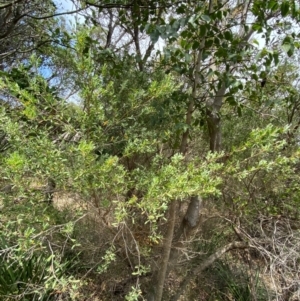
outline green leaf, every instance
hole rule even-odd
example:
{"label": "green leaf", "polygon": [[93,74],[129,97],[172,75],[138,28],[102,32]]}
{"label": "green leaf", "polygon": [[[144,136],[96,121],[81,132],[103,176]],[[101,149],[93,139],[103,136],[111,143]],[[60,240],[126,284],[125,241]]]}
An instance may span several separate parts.
{"label": "green leaf", "polygon": [[222,11],[220,10],[219,9],[215,15],[217,19],[221,20],[223,17]]}
{"label": "green leaf", "polygon": [[203,15],[202,14],[201,19],[207,22],[210,22],[211,20],[211,18],[207,15]]}
{"label": "green leaf", "polygon": [[201,25],[200,28],[200,33],[201,37],[204,37],[206,35],[207,29],[206,25]]}
{"label": "green leaf", "polygon": [[215,56],[218,57],[226,57],[228,54],[226,50],[224,48],[220,47],[215,53]]}
{"label": "green leaf", "polygon": [[196,17],[197,16],[193,15],[189,18],[188,23],[191,24],[194,28],[196,24],[195,25]]}
{"label": "green leaf", "polygon": [[188,30],[183,30],[185,31],[182,31],[181,35],[184,39],[185,38],[189,37],[190,32]]}
{"label": "green leaf", "polygon": [[287,53],[289,57],[293,55],[294,53],[294,47],[295,49],[294,44],[291,44],[291,46],[288,52]]}
{"label": "green leaf", "polygon": [[282,48],[288,55],[289,56],[293,55],[295,46],[294,45],[294,39],[289,36],[286,36],[283,41],[281,46]]}
{"label": "green leaf", "polygon": [[177,8],[176,11],[177,14],[181,14],[185,13],[186,9],[186,6],[182,4],[182,5]]}
{"label": "green leaf", "polygon": [[237,112],[239,117],[243,116],[242,115],[242,111],[241,106],[237,106]]}
{"label": "green leaf", "polygon": [[286,1],[284,1],[281,5],[281,14],[283,17],[287,16],[287,15],[289,11],[289,3]]}
{"label": "green leaf", "polygon": [[149,35],[151,39],[152,42],[155,43],[158,41],[160,34],[158,30],[156,29],[149,34]]}
{"label": "green leaf", "polygon": [[235,106],[237,103],[234,97],[235,96],[230,96],[226,98],[226,100],[231,106]]}
{"label": "green leaf", "polygon": [[220,45],[220,39],[217,37],[215,37],[214,39],[214,43],[218,48]]}
{"label": "green leaf", "polygon": [[283,50],[287,53],[290,51],[292,45],[290,43],[284,42],[286,43],[282,44],[282,46],[281,46]]}
{"label": "green leaf", "polygon": [[214,40],[213,39],[209,39],[205,41],[205,46],[206,48],[210,48],[213,44]]}
{"label": "green leaf", "polygon": [[268,7],[267,5],[268,9],[269,9],[273,11],[276,11],[278,8],[278,1],[276,0],[270,0],[268,3]]}
{"label": "green leaf", "polygon": [[200,42],[198,41],[194,41],[192,47],[193,50],[195,50],[199,48],[200,46]]}
{"label": "green leaf", "polygon": [[258,78],[257,74],[253,74],[252,73],[251,78],[257,81],[258,79]]}
{"label": "green leaf", "polygon": [[262,25],[257,23],[253,24],[252,28],[253,30],[258,32],[259,33],[263,32],[262,31]]}
{"label": "green leaf", "polygon": [[278,52],[274,52],[273,55],[273,57],[275,65],[278,65],[279,61],[279,56]]}
{"label": "green leaf", "polygon": [[299,9],[299,2],[298,4],[295,0],[292,5],[291,12],[292,10],[292,17],[295,18],[299,17],[300,12]]}
{"label": "green leaf", "polygon": [[230,31],[226,31],[224,34],[225,39],[229,41],[233,40],[232,39],[232,33]]}

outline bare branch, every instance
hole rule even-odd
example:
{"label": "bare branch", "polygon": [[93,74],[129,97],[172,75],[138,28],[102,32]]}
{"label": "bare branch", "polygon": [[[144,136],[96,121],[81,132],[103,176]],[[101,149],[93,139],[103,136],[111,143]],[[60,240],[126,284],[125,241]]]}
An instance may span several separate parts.
{"label": "bare branch", "polygon": [[195,277],[211,265],[218,259],[227,252],[234,249],[244,249],[249,247],[249,244],[248,244],[244,242],[232,242],[223,247],[222,247],[215,252],[215,253],[210,256],[203,262],[193,270],[190,274],[186,276],[184,281],[181,284],[176,294],[171,300],[173,301],[177,301],[184,292],[187,286],[194,277]]}
{"label": "bare branch", "polygon": [[68,15],[80,12],[86,9],[87,8],[81,8],[76,10],[65,12],[52,14],[52,15],[43,16],[39,17],[27,14],[26,16],[30,17],[30,18],[38,20],[42,20],[52,18],[59,16],[66,15]]}

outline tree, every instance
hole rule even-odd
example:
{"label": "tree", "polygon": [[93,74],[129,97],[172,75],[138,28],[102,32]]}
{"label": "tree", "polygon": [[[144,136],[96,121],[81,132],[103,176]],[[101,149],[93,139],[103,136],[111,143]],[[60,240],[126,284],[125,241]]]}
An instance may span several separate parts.
{"label": "tree", "polygon": [[0,14],[1,18],[0,29],[0,39],[1,43],[0,52],[0,62],[1,70],[6,70],[16,65],[20,62],[26,61],[32,53],[39,53],[41,59],[47,57],[47,50],[49,51],[49,45],[58,45],[62,47],[69,47],[69,36],[62,19],[59,19],[59,16],[70,14],[81,10],[57,12],[55,3],[50,0],[44,1],[12,0],[0,2]]}
{"label": "tree", "polygon": [[[293,278],[297,278],[299,236],[293,229],[298,222],[297,210],[298,180],[297,116],[298,112],[297,92],[294,71],[280,62],[283,58],[288,60],[298,46],[296,33],[287,31],[285,36],[276,36],[277,30],[288,26],[288,22],[298,23],[299,13],[294,1],[254,1],[155,2],[109,3],[98,1],[81,1],[87,6],[86,21],[72,37],[72,48],[50,48],[56,77],[55,63],[62,64],[72,80],[67,87],[78,91],[80,103],[72,106],[56,96],[42,77],[36,74],[38,68],[25,70],[22,77],[26,82],[20,80],[20,71],[6,73],[2,85],[10,96],[18,97],[22,104],[20,112],[13,107],[1,113],[7,122],[1,127],[12,147],[5,150],[2,162],[2,178],[17,187],[15,194],[38,200],[40,196],[31,197],[32,191],[24,189],[33,180],[43,182],[50,177],[56,179],[55,191],[68,190],[80,198],[85,212],[90,218],[75,219],[66,214],[73,227],[68,233],[82,245],[73,247],[81,252],[81,266],[88,265],[85,275],[94,272],[104,273],[106,280],[117,275],[120,299],[137,300],[142,295],[148,300],[177,300],[183,295],[192,298],[193,290],[188,287],[202,278],[221,261],[225,253],[237,254],[269,265],[281,280],[276,283],[275,297],[280,300],[298,293]],[[247,274],[251,275],[246,292],[249,298],[258,299],[258,291],[255,286],[249,261],[239,259],[240,266],[249,265]],[[263,33],[266,43],[263,49],[256,49],[255,35]],[[61,249],[52,250],[58,238],[49,240],[48,254],[59,256]],[[282,74],[291,78],[289,86],[278,87]],[[6,212],[11,212],[9,205],[15,197],[4,193]],[[165,45],[163,52],[155,50],[155,44],[161,37]],[[169,275],[179,280],[176,285],[166,285]],[[55,216],[50,219],[49,229],[55,229]],[[285,238],[293,252],[285,251]],[[93,239],[101,233],[102,237],[93,246]],[[228,294],[229,286],[224,288],[223,294]],[[94,256],[85,255],[92,249]],[[28,137],[25,146],[22,137]],[[98,226],[89,228],[90,222]],[[109,272],[108,265],[116,269]],[[277,263],[281,255],[284,261]],[[43,246],[42,240],[35,244]],[[212,291],[217,295],[218,287]]]}

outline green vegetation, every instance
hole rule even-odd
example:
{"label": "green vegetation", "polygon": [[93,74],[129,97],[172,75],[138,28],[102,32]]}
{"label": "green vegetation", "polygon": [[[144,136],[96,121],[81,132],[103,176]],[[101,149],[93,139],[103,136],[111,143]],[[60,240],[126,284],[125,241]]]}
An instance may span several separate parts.
{"label": "green vegetation", "polygon": [[[74,12],[60,13],[53,1],[0,1],[0,300],[89,300],[168,301],[187,300],[262,301],[299,300],[300,226],[299,206],[300,198],[300,151],[299,147],[300,101],[298,64],[300,8],[296,0],[217,1],[213,0],[191,1],[137,1],[73,0]],[[69,25],[69,16],[79,17],[81,22]]]}

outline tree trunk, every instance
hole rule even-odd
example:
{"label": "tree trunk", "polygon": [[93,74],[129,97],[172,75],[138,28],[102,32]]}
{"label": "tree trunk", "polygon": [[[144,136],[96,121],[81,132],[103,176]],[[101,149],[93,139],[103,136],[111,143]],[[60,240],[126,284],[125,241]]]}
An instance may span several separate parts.
{"label": "tree trunk", "polygon": [[208,127],[210,142],[210,151],[213,152],[220,152],[221,150],[221,123],[220,112],[222,105],[223,100],[225,93],[226,90],[225,83],[223,83],[221,88],[218,91],[212,103],[207,104],[206,115],[206,116]]}
{"label": "tree trunk", "polygon": [[213,152],[219,152],[221,149],[221,122],[219,114],[208,109],[206,110],[207,118],[208,130],[209,134],[210,146],[210,151]]}
{"label": "tree trunk", "polygon": [[[164,250],[162,260],[162,265],[157,274],[157,278],[154,278],[151,291],[147,296],[147,301],[161,301],[162,297],[164,283],[166,278],[170,271],[175,265],[179,256],[177,249],[171,251],[176,217],[176,207],[177,201],[172,201],[170,209],[170,216],[171,220],[168,221],[168,230],[164,246]],[[188,146],[189,128],[191,124],[195,105],[194,101],[197,97],[197,92],[200,81],[200,69],[202,62],[203,51],[205,44],[205,36],[201,42],[195,64],[194,76],[195,78],[193,88],[192,96],[188,104],[186,116],[186,122],[188,129],[183,133],[179,152],[184,155],[185,155]],[[199,217],[200,203],[200,199],[197,197],[193,197],[190,203],[186,214],[179,229],[180,234],[175,236],[179,238],[186,229],[187,233],[192,229],[194,224],[197,223],[197,214]],[[171,255],[171,261],[170,258],[170,253]]]}
{"label": "tree trunk", "polygon": [[175,225],[176,217],[177,201],[172,201],[170,207],[168,221],[168,226],[166,235],[164,243],[163,252],[162,256],[161,267],[158,271],[157,275],[153,282],[153,284],[148,293],[147,297],[147,301],[161,301],[163,292],[163,289],[166,277],[168,265],[172,243]]}
{"label": "tree trunk", "polygon": [[48,203],[48,205],[52,205],[53,203],[53,193],[55,192],[56,184],[53,178],[49,177],[48,180],[47,185],[45,191],[45,197],[44,201]]}
{"label": "tree trunk", "polygon": [[177,263],[180,256],[182,247],[184,246],[184,242],[190,238],[193,234],[196,228],[198,228],[200,219],[200,212],[202,205],[202,199],[198,196],[192,196],[188,207],[186,213],[174,238],[173,243],[174,245],[171,251],[170,256],[168,269],[167,276],[171,270],[174,269]]}
{"label": "tree trunk", "polygon": [[[176,234],[173,240],[176,217],[177,207],[177,201],[173,201],[170,207],[170,209],[168,221],[169,223],[164,245],[164,249],[162,257],[161,266],[151,288],[147,295],[147,301],[160,301],[162,298],[163,289],[165,280],[170,272],[176,265],[177,262],[180,255],[180,249],[183,245],[183,241],[180,241],[180,238],[188,239],[192,234],[197,227],[199,223],[200,212],[202,201],[200,197],[196,196],[192,196],[188,207],[186,213]],[[174,248],[171,247],[174,242]]]}

